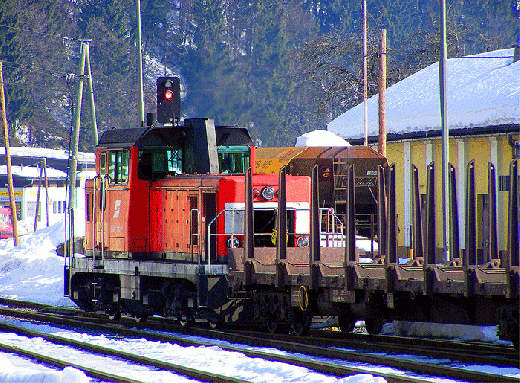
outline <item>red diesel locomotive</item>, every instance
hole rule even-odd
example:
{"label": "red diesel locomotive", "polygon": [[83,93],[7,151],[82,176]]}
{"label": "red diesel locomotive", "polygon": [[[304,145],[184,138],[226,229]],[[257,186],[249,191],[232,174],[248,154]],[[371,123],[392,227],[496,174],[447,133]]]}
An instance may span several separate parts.
{"label": "red diesel locomotive", "polygon": [[[103,310],[116,318],[124,311],[140,319],[156,314],[177,318],[185,322],[203,318],[213,323],[223,319],[214,313],[227,301],[228,248],[242,247],[244,240],[245,180],[244,175],[254,159],[254,148],[247,131],[237,127],[215,127],[211,119],[186,119],[183,126],[167,126],[130,129],[114,129],[104,133],[96,150],[96,168],[99,176],[86,183],[87,209],[85,258],[73,258],[70,270],[70,297],[84,310]],[[278,175],[253,175],[251,176],[252,198],[255,213],[254,228],[254,247],[275,247],[278,194]],[[310,177],[286,176],[287,190],[285,197],[288,246],[308,246],[309,230]]]}

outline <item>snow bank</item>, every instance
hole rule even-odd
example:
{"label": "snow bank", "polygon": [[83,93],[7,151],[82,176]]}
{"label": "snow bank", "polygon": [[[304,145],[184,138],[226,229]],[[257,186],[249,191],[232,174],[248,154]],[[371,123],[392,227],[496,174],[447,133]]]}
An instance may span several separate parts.
{"label": "snow bank", "polygon": [[57,256],[56,247],[65,240],[64,220],[51,226],[37,231],[31,234],[19,237],[19,245],[15,247],[13,238],[0,240],[0,297],[30,301],[40,303],[61,306],[73,306],[73,302],[63,296],[63,281],[64,261],[63,257]]}

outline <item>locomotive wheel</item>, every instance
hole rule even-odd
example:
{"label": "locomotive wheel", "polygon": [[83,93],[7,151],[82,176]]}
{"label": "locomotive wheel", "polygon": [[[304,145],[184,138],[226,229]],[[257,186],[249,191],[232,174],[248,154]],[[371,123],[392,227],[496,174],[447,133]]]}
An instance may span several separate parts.
{"label": "locomotive wheel", "polygon": [[278,322],[275,320],[271,318],[270,317],[267,321],[267,329],[269,333],[274,334],[277,332],[278,328]]}
{"label": "locomotive wheel", "polygon": [[367,332],[371,335],[376,335],[380,333],[384,324],[384,320],[382,318],[376,317],[365,318],[365,327]]}
{"label": "locomotive wheel", "polygon": [[297,313],[299,314],[296,314],[291,324],[291,331],[294,335],[299,336],[307,335],[309,331],[312,321],[312,317],[308,315],[306,315],[302,313]]}
{"label": "locomotive wheel", "polygon": [[345,333],[349,333],[353,331],[355,327],[356,322],[355,318],[351,315],[341,315],[339,316],[338,317],[338,322],[341,332]]}

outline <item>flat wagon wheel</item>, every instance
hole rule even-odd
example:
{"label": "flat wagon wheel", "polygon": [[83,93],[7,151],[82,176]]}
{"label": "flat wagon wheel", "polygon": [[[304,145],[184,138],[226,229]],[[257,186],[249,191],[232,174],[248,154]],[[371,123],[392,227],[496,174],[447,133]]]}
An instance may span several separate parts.
{"label": "flat wagon wheel", "polygon": [[294,335],[299,336],[307,335],[309,331],[310,327],[312,323],[312,316],[306,314],[298,310],[298,311],[295,310],[294,316],[291,322],[291,331]]}
{"label": "flat wagon wheel", "polygon": [[384,321],[381,317],[379,317],[373,316],[375,317],[370,317],[365,319],[365,327],[367,332],[372,335],[376,335],[380,333],[385,322]]}
{"label": "flat wagon wheel", "polygon": [[348,314],[347,314],[342,315],[338,316],[338,324],[341,331],[341,332],[345,333],[349,333],[353,331],[355,327],[356,321],[355,317],[352,315]]}

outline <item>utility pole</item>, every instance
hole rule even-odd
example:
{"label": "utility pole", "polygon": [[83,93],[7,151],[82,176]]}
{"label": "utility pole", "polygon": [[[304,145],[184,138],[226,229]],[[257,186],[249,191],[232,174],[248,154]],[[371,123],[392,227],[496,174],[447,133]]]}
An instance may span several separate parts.
{"label": "utility pole", "polygon": [[368,122],[367,99],[368,95],[367,72],[367,1],[363,0],[363,95],[364,117],[364,146],[368,146]]}
{"label": "utility pole", "polygon": [[17,246],[19,242],[18,236],[17,217],[16,204],[15,199],[13,182],[11,168],[11,161],[9,141],[8,132],[8,126],[6,113],[5,92],[4,88],[3,71],[3,64],[0,60],[0,100],[1,104],[2,118],[4,129],[5,154],[6,156],[8,176],[8,184],[10,204],[12,220],[13,224],[14,246]]}
{"label": "utility pole", "polygon": [[386,92],[387,68],[386,55],[387,51],[386,44],[386,29],[381,29],[380,48],[380,62],[379,85],[379,109],[378,107],[379,115],[379,133],[378,152],[386,158],[386,145],[387,141],[386,120]]}
{"label": "utility pole", "polygon": [[447,119],[446,78],[447,53],[446,22],[446,7],[445,0],[440,0],[441,22],[441,57],[439,63],[439,77],[440,99],[440,107],[442,134],[442,178],[443,218],[444,261],[451,261],[450,246],[450,226],[449,183],[449,128]]}
{"label": "utility pole", "polygon": [[143,78],[142,52],[141,29],[141,13],[140,0],[136,0],[137,4],[137,39],[138,39],[137,43],[138,53],[138,70],[139,80],[138,78],[139,86],[139,116],[141,123],[142,128],[145,124],[144,117],[144,101]]}

